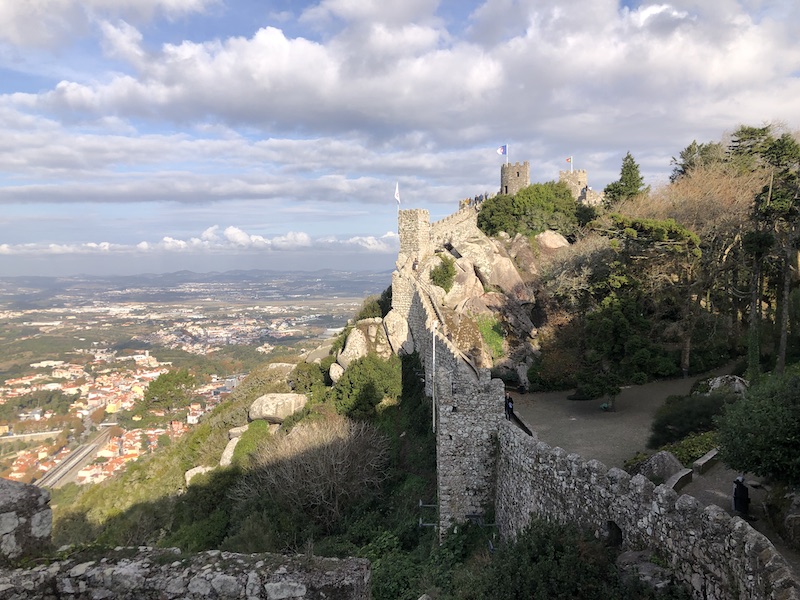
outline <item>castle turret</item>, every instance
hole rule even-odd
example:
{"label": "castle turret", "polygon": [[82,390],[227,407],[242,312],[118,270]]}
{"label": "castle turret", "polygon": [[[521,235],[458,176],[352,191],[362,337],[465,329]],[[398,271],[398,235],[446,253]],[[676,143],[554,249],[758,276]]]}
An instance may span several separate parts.
{"label": "castle turret", "polygon": [[530,185],[530,164],[528,160],[523,163],[503,164],[501,168],[501,181],[500,194],[515,195],[521,189]]}
{"label": "castle turret", "polygon": [[566,184],[577,202],[588,205],[597,205],[602,203],[604,196],[602,192],[596,192],[588,187],[588,175],[586,170],[580,169],[581,170],[559,171],[559,182]]}

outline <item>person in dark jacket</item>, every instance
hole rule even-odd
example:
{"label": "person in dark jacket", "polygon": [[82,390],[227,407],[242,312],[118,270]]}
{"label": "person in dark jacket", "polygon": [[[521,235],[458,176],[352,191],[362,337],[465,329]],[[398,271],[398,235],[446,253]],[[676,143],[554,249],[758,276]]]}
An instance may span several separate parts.
{"label": "person in dark jacket", "polygon": [[750,501],[748,488],[744,482],[743,476],[739,476],[734,480],[733,493],[733,510],[745,518],[749,518],[749,507]]}
{"label": "person in dark jacket", "polygon": [[506,392],[505,397],[505,413],[506,419],[510,420],[513,413],[513,400],[510,393]]}

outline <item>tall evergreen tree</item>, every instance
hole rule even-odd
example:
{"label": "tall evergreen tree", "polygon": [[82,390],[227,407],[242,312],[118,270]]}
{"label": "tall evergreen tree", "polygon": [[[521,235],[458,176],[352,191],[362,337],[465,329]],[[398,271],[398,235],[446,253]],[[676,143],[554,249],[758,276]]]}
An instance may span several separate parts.
{"label": "tall evergreen tree", "polygon": [[649,191],[649,186],[644,186],[644,180],[640,173],[639,166],[629,151],[623,159],[621,168],[620,179],[607,185],[604,191],[606,206],[612,206],[618,202]]}

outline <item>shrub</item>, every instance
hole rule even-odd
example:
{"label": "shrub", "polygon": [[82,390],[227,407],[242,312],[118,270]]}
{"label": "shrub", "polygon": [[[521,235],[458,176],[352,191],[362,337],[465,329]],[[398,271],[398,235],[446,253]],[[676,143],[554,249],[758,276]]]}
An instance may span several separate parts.
{"label": "shrub", "polygon": [[637,581],[623,581],[615,567],[613,551],[591,536],[572,526],[534,520],[514,544],[501,547],[495,554],[481,576],[468,580],[469,588],[458,590],[452,595],[464,600],[489,598],[584,599],[655,598],[659,597],[690,598],[686,591],[675,587],[656,593]]}
{"label": "shrub", "polygon": [[800,437],[800,375],[789,375],[782,378],[773,377],[748,391],[747,397],[726,405],[724,412],[718,420],[721,453],[724,461],[736,470],[753,473],[760,476],[769,477],[790,485],[800,485],[800,454],[797,450]]}
{"label": "shrub", "polygon": [[440,255],[441,263],[435,267],[430,272],[430,279],[433,284],[442,288],[448,293],[452,287],[456,274],[455,263],[454,259],[446,255]]}
{"label": "shrub", "polygon": [[402,383],[400,361],[398,357],[393,355],[386,361],[374,354],[370,354],[351,363],[334,387],[332,391],[333,400],[337,410],[340,414],[356,419],[366,419],[372,417],[375,413],[375,407],[386,397],[393,399],[399,398],[402,389]]}
{"label": "shrub", "polygon": [[327,529],[332,527],[348,507],[377,491],[384,478],[388,455],[388,440],[371,424],[335,417],[322,422],[302,423],[295,427],[290,435],[281,436],[262,446],[254,453],[251,471],[237,484],[235,495],[239,500],[246,500],[254,496],[267,495],[288,513],[307,516]]}
{"label": "shrub", "polygon": [[703,456],[718,445],[718,434],[714,431],[690,434],[681,440],[661,447],[660,450],[664,450],[670,452],[687,468],[691,468],[692,463]]}
{"label": "shrub", "polygon": [[729,394],[713,394],[709,395],[669,396],[666,401],[656,412],[651,428],[651,435],[648,443],[649,447],[654,448],[683,439],[689,434],[709,431],[715,428],[714,417],[722,413],[723,406],[726,402],[730,402],[737,396]]}

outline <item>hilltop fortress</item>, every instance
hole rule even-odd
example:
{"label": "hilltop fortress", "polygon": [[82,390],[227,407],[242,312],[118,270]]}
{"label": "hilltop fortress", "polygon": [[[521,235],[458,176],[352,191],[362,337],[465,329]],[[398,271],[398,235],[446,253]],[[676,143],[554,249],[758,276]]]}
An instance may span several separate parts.
{"label": "hilltop fortress", "polygon": [[[458,332],[467,318],[464,308],[476,300],[461,299],[457,311],[448,307],[447,296],[429,282],[429,271],[440,262],[436,252],[455,258],[462,289],[473,275],[485,285],[498,280],[496,270],[506,262],[486,257],[492,243],[477,228],[478,205],[463,205],[456,213],[431,224],[427,209],[400,210],[398,217],[400,249],[392,282],[392,310],[385,320],[387,336],[395,352],[418,352],[424,365],[426,391],[431,398],[436,436],[439,532],[443,536],[451,525],[469,520],[483,522],[484,516],[492,512],[502,538],[513,539],[534,517],[579,525],[622,549],[654,552],[664,559],[677,579],[685,584],[697,599],[800,600],[800,585],[770,541],[739,517],[732,517],[716,505],[704,507],[694,497],[678,494],[678,480],[657,486],[641,475],[631,477],[626,471],[550,446],[503,416],[504,384],[476,361],[473,353],[459,342]],[[513,193],[528,183],[530,169],[528,162],[502,166],[501,193]],[[563,172],[559,175],[581,202],[596,203],[603,197],[588,189],[586,171]],[[502,278],[507,289],[514,278]],[[514,285],[504,293],[514,294]]]}
{"label": "hilltop fortress", "polygon": [[[601,204],[604,196],[602,192],[597,192],[588,186],[588,174],[586,170],[567,170],[559,171],[559,181],[567,185],[577,202],[592,206]],[[500,194],[515,195],[523,188],[530,185],[530,164],[528,160],[521,163],[509,163],[501,165],[501,177]]]}

